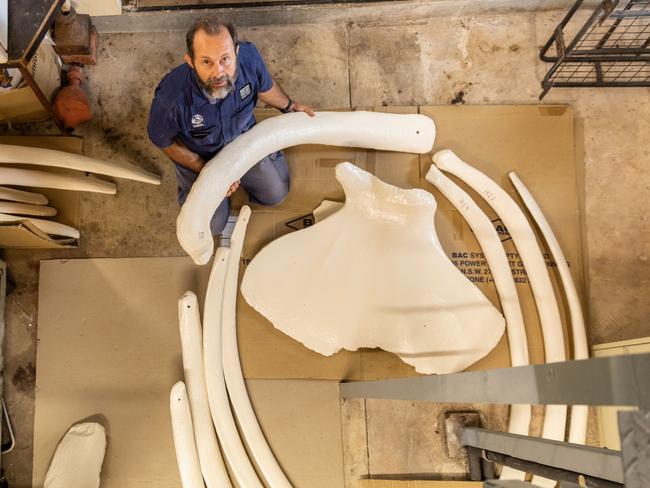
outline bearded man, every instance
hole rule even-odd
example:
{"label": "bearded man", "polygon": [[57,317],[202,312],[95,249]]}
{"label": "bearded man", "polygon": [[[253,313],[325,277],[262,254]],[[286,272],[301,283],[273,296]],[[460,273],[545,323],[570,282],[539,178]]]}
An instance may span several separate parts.
{"label": "bearded man", "polygon": [[[300,111],[314,116],[313,109],[290,99],[269,73],[259,52],[252,42],[239,41],[234,26],[216,18],[197,20],[186,34],[187,51],[184,57],[185,63],[175,68],[162,79],[156,89],[149,116],[148,133],[151,141],[175,163],[178,186],[178,202],[182,205],[205,163],[215,156],[221,148],[255,125],[254,109],[258,100],[285,113]],[[249,170],[239,181],[233,182],[224,200],[216,210],[211,221],[212,235],[219,235],[224,228],[230,211],[229,196],[241,185],[253,202],[265,205],[275,205],[284,200],[289,190],[289,172],[285,155],[280,151],[266,157]]]}

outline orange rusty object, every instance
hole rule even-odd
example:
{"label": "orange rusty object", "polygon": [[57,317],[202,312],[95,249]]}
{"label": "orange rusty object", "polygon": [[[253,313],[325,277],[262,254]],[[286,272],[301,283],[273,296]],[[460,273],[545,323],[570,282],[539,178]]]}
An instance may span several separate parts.
{"label": "orange rusty object", "polygon": [[67,72],[68,85],[62,89],[58,93],[54,102],[54,111],[57,117],[62,120],[66,128],[75,128],[80,124],[92,119],[91,110],[87,96],[80,85],[85,79],[81,66],[74,66]]}

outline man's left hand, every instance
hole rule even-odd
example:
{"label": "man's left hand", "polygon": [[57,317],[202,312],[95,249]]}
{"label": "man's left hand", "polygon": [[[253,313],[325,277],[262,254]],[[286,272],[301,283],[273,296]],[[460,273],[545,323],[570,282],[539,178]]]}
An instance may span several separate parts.
{"label": "man's left hand", "polygon": [[310,116],[312,117],[316,116],[314,111],[311,107],[301,104],[297,102],[293,102],[291,106],[291,112],[302,112],[306,113]]}

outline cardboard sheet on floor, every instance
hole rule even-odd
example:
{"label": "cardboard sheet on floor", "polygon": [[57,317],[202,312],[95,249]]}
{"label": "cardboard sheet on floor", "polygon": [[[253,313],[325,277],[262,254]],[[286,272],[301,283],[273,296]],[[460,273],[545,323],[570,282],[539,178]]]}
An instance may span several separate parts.
{"label": "cardboard sheet on floor", "polygon": [[[209,267],[197,268],[186,258],[146,258],[142,259],[92,259],[43,261],[40,273],[33,486],[41,486],[55,448],[62,436],[73,423],[90,419],[98,421],[106,427],[109,441],[102,472],[102,487],[134,488],[144,486],[177,488],[180,484],[174,456],[168,403],[170,386],[182,378],[182,369],[177,316],[177,298],[188,289],[203,297]],[[254,380],[248,383],[253,403],[269,441],[279,460],[297,486],[324,488],[343,485],[342,449],[338,381]]]}
{"label": "cardboard sheet on floor", "polygon": [[[76,240],[66,239],[54,239],[46,234],[34,230],[27,225],[10,224],[0,226],[0,247],[9,248],[49,248],[76,247]],[[40,193],[46,196],[49,201],[48,205],[57,209],[57,215],[51,219],[66,225],[79,229],[80,221],[80,209],[81,192],[29,187],[15,187],[21,190]],[[78,154],[82,154],[83,140],[78,137],[56,136],[0,136],[0,144],[8,144],[59,150]],[[36,169],[43,170],[44,167],[27,165],[10,165],[14,167],[23,167],[27,169]],[[62,170],[55,168],[45,168],[48,171],[57,172]]]}

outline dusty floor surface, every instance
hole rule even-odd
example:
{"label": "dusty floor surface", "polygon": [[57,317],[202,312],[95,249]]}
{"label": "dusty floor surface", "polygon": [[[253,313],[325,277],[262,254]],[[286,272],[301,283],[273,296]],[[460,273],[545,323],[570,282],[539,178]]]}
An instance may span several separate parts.
{"label": "dusty floor surface", "polygon": [[[563,14],[560,10],[534,13],[482,14],[478,16],[418,18],[412,21],[391,21],[391,17],[379,15],[373,22],[327,23],[241,28],[241,37],[257,43],[273,75],[294,99],[321,109],[380,105],[447,104],[462,97],[467,104],[536,103],[546,66],[538,60],[538,51]],[[175,238],[176,198],[172,165],[148,140],[145,130],[149,105],[156,84],[167,71],[183,61],[183,31],[100,35],[97,66],[88,67],[86,86],[95,118],[82,128],[86,154],[107,159],[127,159],[163,175],[161,188],[120,181],[118,196],[83,195],[80,249],[51,252],[4,251],[4,255],[17,281],[16,291],[8,298],[5,373],[6,398],[17,436],[17,448],[1,460],[12,488],[31,487],[31,469],[39,260],[57,257],[173,256],[183,254]],[[650,247],[649,191],[650,187],[650,89],[555,89],[546,98],[543,103],[569,103],[584,129],[586,242],[588,247],[589,317],[591,342],[598,343],[650,335],[650,303],[647,299]],[[355,402],[344,406],[346,430],[346,470],[349,478],[369,473],[455,473],[459,464],[449,467],[440,462],[445,447],[439,435],[440,406],[412,403]],[[503,409],[487,409],[490,425],[504,425]],[[51,131],[51,124],[12,129],[11,133]],[[425,445],[430,455],[421,457]]]}

